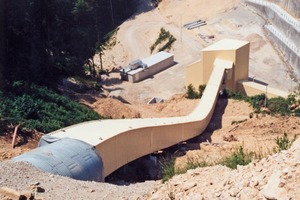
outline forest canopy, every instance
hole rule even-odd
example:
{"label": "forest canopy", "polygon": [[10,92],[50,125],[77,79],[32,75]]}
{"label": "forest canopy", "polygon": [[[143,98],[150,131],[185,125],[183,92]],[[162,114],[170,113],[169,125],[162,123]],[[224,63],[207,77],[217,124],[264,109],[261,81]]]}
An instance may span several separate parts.
{"label": "forest canopy", "polygon": [[115,28],[120,23],[131,15],[135,11],[136,1],[128,0],[28,0],[1,0],[0,8],[2,16],[0,18],[3,32],[1,34],[6,41],[0,42],[2,50],[2,64],[0,67],[0,73],[5,78],[7,83],[11,84],[15,81],[22,80],[26,82],[32,82],[41,85],[55,85],[60,78],[67,76],[80,75],[83,71],[82,67],[92,57],[103,40],[104,35]]}
{"label": "forest canopy", "polygon": [[100,51],[106,34],[116,29],[118,25],[132,15],[135,10],[137,1],[129,0],[0,0],[0,135],[15,126],[20,125],[27,130],[35,130],[46,133],[67,126],[89,120],[101,119],[101,116],[88,108],[57,93],[57,87],[60,80],[65,77],[85,75],[83,65],[88,64],[95,54]]}

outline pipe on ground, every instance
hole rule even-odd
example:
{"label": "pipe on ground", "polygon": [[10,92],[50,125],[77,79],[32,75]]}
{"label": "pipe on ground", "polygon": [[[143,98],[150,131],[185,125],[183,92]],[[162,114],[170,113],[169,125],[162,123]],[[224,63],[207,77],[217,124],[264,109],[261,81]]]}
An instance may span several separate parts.
{"label": "pipe on ground", "polygon": [[30,163],[43,171],[58,175],[66,176],[74,179],[88,181],[97,181],[99,182],[104,181],[103,172],[103,163],[101,158],[95,151],[94,147],[82,141],[74,139],[68,138],[58,139],[51,137],[48,138],[44,136],[39,143],[39,147],[29,152],[23,154],[14,158],[13,161],[19,162],[21,161]]}

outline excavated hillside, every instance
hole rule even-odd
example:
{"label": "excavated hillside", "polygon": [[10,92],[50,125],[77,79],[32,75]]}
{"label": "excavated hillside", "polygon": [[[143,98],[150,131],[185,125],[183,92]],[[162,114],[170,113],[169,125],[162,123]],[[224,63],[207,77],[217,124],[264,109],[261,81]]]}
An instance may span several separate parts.
{"label": "excavated hillside", "polygon": [[[258,115],[250,118],[248,114],[253,112],[252,108],[246,103],[233,100],[220,99],[209,127],[204,134],[185,144],[185,152],[176,158],[176,167],[184,166],[187,159],[196,158],[200,160],[213,161],[230,154],[237,146],[243,146],[246,151],[255,151],[265,157],[260,160],[256,160],[247,166],[238,166],[236,171],[223,166],[215,166],[189,170],[186,174],[178,175],[163,184],[160,180],[154,181],[147,181],[140,183],[131,183],[120,180],[118,186],[114,184],[79,181],[42,172],[25,163],[13,163],[9,161],[1,161],[0,166],[0,199],[19,199],[23,196],[28,198],[32,195],[32,199],[153,199],[247,199],[296,199],[300,194],[298,181],[300,174],[299,166],[300,144],[300,138],[296,141],[291,149],[273,155],[273,147],[275,147],[275,137],[281,137],[285,131],[290,139],[299,133],[300,124],[299,118],[293,117],[268,116]],[[8,140],[5,149],[10,152]],[[188,101],[184,104],[193,104],[193,101]],[[177,101],[179,105],[183,101]]]}
{"label": "excavated hillside", "polygon": [[[176,158],[176,167],[183,167],[189,159],[198,159],[206,161],[214,161],[230,154],[236,147],[243,146],[245,150],[258,152],[266,158],[253,162],[249,165],[232,170],[223,166],[206,167],[188,171],[186,174],[178,175],[163,184],[160,180],[140,183],[130,183],[120,180],[121,186],[105,183],[88,182],[78,181],[42,172],[25,163],[11,163],[8,159],[34,148],[38,140],[39,135],[18,136],[19,145],[11,150],[11,137],[13,130],[5,136],[0,136],[0,160],[6,160],[0,162],[0,199],[38,199],[193,199],[296,199],[300,196],[298,188],[300,172],[299,168],[300,140],[296,141],[291,149],[274,155],[275,138],[287,133],[290,139],[299,133],[300,124],[298,118],[292,117],[255,115],[248,103],[232,100],[220,99],[212,120],[207,130],[200,136],[186,143],[184,147],[184,152]],[[149,49],[157,37],[161,27],[167,28],[177,39],[170,52],[175,54],[175,59],[178,64],[144,81],[134,84],[120,81],[119,73],[114,72],[108,77],[103,77],[103,85],[104,91],[100,93],[95,92],[82,95],[74,94],[75,98],[108,118],[163,117],[186,115],[193,110],[199,100],[189,100],[184,97],[184,72],[186,65],[199,59],[201,49],[223,38],[232,38],[250,41],[250,77],[267,82],[273,87],[288,91],[296,84],[291,81],[288,66],[270,41],[266,32],[263,27],[266,21],[254,13],[244,4],[237,0],[230,0],[225,5],[223,0],[189,0],[181,1],[165,0],[156,8],[146,12],[143,2],[149,0],[141,0],[141,6],[139,12],[129,20],[122,24],[116,36],[116,45],[112,48],[106,50],[103,59],[105,68],[110,69],[125,65],[133,59],[145,57],[150,54]],[[182,24],[203,18],[208,22],[207,26],[191,30],[180,29]],[[165,103],[150,105],[146,103],[153,97],[159,97],[165,99]]]}

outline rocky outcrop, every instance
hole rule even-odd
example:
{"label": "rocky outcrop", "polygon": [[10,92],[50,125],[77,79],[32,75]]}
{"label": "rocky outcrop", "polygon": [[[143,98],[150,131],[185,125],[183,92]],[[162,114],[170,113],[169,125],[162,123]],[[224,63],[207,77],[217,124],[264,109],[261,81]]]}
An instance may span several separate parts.
{"label": "rocky outcrop", "polygon": [[204,199],[267,199],[276,199],[280,200],[291,199],[296,199],[300,196],[300,192],[298,189],[300,185],[298,178],[300,175],[300,138],[294,144],[291,149],[262,159],[262,160],[253,162],[246,166],[238,166],[237,170],[232,170],[223,166],[219,166],[200,168],[194,170],[190,170],[185,174],[175,176],[165,184],[157,186],[157,191],[148,199],[193,199],[197,200]]}

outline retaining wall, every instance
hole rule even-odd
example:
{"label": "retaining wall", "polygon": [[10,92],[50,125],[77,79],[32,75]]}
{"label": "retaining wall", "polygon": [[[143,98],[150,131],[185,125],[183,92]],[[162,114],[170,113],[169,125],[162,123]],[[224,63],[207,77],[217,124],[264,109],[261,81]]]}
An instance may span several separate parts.
{"label": "retaining wall", "polygon": [[292,15],[297,18],[300,18],[300,7],[299,0],[268,0],[271,2],[275,3],[284,9]]}
{"label": "retaining wall", "polygon": [[[267,24],[265,26],[266,30],[269,32],[272,39],[276,44],[282,53],[286,60],[292,67],[295,74],[298,79],[300,79],[300,51],[299,46],[297,46],[299,40],[300,32],[300,21],[288,13],[283,9],[279,6],[274,3],[263,0],[245,0],[245,2],[255,8],[259,13],[261,15],[267,20]],[[293,2],[300,6],[300,1],[299,3]]]}

